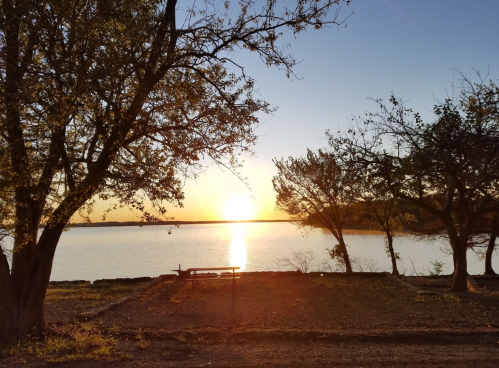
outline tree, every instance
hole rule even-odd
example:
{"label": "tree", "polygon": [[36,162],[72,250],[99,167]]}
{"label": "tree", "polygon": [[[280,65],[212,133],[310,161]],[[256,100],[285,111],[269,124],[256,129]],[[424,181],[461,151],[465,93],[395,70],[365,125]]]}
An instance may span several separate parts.
{"label": "tree", "polygon": [[[75,212],[91,209],[94,199],[117,198],[119,203],[142,211],[144,221],[153,220],[165,214],[164,201],[182,206],[182,177],[198,174],[201,158],[205,157],[236,171],[238,152],[249,150],[256,139],[253,129],[258,121],[256,112],[270,112],[269,104],[253,96],[254,80],[246,76],[243,67],[235,62],[234,52],[244,49],[255,52],[269,66],[277,66],[290,74],[295,61],[278,42],[284,31],[296,34],[308,28],[341,23],[337,21],[339,6],[350,0],[297,0],[292,4],[268,0],[260,6],[252,0],[237,3],[205,1],[179,3],[175,0],[74,0],[60,1],[4,0],[1,9],[0,51],[1,77],[0,97],[1,115],[0,154],[1,175],[0,198],[3,226],[9,229],[14,240],[11,265],[3,246],[0,258],[0,339],[41,335],[45,329],[43,306],[54,255],[61,233]],[[148,198],[157,212],[148,211],[145,204]],[[328,12],[333,6],[338,11],[328,18]]]}
{"label": "tree", "polygon": [[302,226],[306,226],[311,222],[317,222],[330,231],[338,242],[329,252],[332,258],[344,263],[347,272],[352,272],[348,251],[343,235],[343,228],[346,220],[351,213],[351,206],[355,201],[358,194],[357,189],[358,177],[357,173],[351,171],[346,167],[341,167],[336,157],[332,153],[321,150],[315,153],[308,149],[306,158],[296,158],[290,157],[286,160],[274,160],[278,173],[273,179],[273,187],[277,194],[276,205],[277,209],[289,214],[294,222]]}
{"label": "tree", "polygon": [[403,102],[392,96],[389,106],[381,100],[376,101],[380,108],[380,112],[369,114],[345,136],[329,135],[331,145],[355,162],[359,170],[367,170],[369,174],[382,180],[395,196],[422,208],[440,220],[444,226],[453,252],[454,268],[452,291],[467,291],[467,263],[466,252],[477,221],[484,214],[497,211],[497,204],[499,177],[499,90],[495,84],[478,83],[474,84],[464,78],[458,102],[447,100],[434,107],[435,120],[425,124],[420,115],[404,107]]}
{"label": "tree", "polygon": [[[487,213],[479,219],[472,235],[471,248],[481,256],[482,256],[485,262],[485,266],[484,275],[496,275],[496,274],[492,266],[492,257],[495,249],[497,237],[499,236],[499,213]],[[486,247],[485,253],[480,249]]]}
{"label": "tree", "polygon": [[491,225],[489,241],[488,240],[487,247],[485,257],[485,268],[484,275],[497,275],[492,266],[492,256],[495,249],[496,243],[497,238],[499,234],[499,217],[498,213],[494,213],[491,220]]}
{"label": "tree", "polygon": [[400,259],[399,254],[395,252],[393,245],[393,241],[395,237],[395,232],[403,229],[404,225],[415,221],[414,216],[406,212],[401,211],[398,201],[390,191],[377,186],[367,184],[372,190],[363,190],[361,193],[361,199],[360,203],[362,206],[358,215],[364,222],[373,226],[378,229],[382,230],[385,234],[385,245],[387,253],[391,260],[392,264],[392,275],[399,275],[397,264],[397,260]]}

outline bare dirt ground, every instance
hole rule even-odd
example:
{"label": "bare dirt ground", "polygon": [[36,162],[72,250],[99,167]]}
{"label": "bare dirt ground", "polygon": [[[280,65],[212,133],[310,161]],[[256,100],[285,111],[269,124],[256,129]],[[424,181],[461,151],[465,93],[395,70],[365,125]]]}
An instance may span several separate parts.
{"label": "bare dirt ground", "polygon": [[[492,367],[499,366],[499,292],[493,290],[497,282],[489,282],[488,292],[443,293],[447,280],[441,278],[436,282],[426,278],[407,278],[411,283],[427,291],[422,293],[405,281],[381,274],[357,276],[337,275],[321,277],[288,273],[243,274],[233,290],[230,281],[201,281],[193,291],[189,282],[162,279],[140,294],[98,315],[94,321],[104,333],[116,338],[118,354],[101,359],[69,360],[58,365],[62,367],[327,367]],[[47,305],[47,321],[55,326],[67,323],[82,310],[83,303],[60,301]],[[0,359],[0,367],[47,366],[47,359],[31,354],[19,354]]]}

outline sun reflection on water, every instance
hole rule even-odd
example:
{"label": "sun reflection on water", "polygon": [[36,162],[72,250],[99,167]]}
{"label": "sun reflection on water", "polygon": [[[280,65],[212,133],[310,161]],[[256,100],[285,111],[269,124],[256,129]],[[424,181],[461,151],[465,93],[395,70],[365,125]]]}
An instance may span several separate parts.
{"label": "sun reflection on water", "polygon": [[247,261],[247,249],[245,239],[245,224],[241,223],[232,223],[233,232],[233,236],[231,245],[230,256],[230,266],[240,266],[240,271],[244,271]]}

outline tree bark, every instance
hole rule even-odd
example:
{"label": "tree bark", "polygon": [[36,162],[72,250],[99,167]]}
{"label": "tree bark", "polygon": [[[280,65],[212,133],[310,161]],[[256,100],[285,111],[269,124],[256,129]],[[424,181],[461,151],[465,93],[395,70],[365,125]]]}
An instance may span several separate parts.
{"label": "tree bark", "polygon": [[466,255],[467,251],[467,237],[463,236],[461,233],[454,248],[455,271],[454,271],[452,287],[451,287],[450,291],[455,292],[467,292],[467,259]]}
{"label": "tree bark", "polygon": [[0,296],[1,294],[0,303],[0,341],[6,341],[11,335],[13,321],[16,321],[15,293],[12,281],[10,275],[9,265],[6,257],[2,250],[0,253]]}
{"label": "tree bark", "polygon": [[463,292],[467,291],[467,253],[469,234],[472,233],[468,230],[473,228],[474,223],[470,222],[458,232],[451,216],[446,216],[445,218],[441,218],[445,225],[449,239],[450,245],[452,249],[453,262],[454,268],[452,285],[450,291],[455,292]]}
{"label": "tree bark", "polygon": [[353,273],[350,261],[349,256],[347,249],[347,247],[342,236],[340,234],[339,244],[343,255],[343,259],[345,264],[347,274],[348,273]]}
{"label": "tree bark", "polygon": [[399,275],[399,272],[397,268],[396,257],[393,246],[393,236],[389,234],[387,234],[387,244],[391,259],[392,265],[392,274],[395,275]]}
{"label": "tree bark", "polygon": [[5,273],[5,266],[1,267],[0,288],[2,295],[0,306],[0,341],[13,340],[21,340],[29,336],[34,337],[41,337],[46,331],[46,325],[44,317],[44,303],[46,292],[49,282],[55,250],[65,224],[57,224],[56,226],[45,228],[37,244],[36,248],[30,255],[27,265],[27,271],[21,279]]}
{"label": "tree bark", "polygon": [[498,214],[494,214],[492,221],[491,228],[491,233],[487,248],[485,259],[485,270],[484,275],[496,275],[496,274],[492,266],[492,256],[495,248],[495,244],[497,237],[499,234],[499,218]]}

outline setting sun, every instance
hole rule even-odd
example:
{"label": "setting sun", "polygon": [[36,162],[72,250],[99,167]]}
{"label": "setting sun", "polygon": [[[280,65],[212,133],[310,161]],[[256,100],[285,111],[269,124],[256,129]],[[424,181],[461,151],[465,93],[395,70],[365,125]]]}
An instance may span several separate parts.
{"label": "setting sun", "polygon": [[242,196],[234,196],[228,200],[226,204],[224,209],[225,219],[231,221],[235,221],[248,220],[252,218],[253,214],[253,206],[250,197]]}

